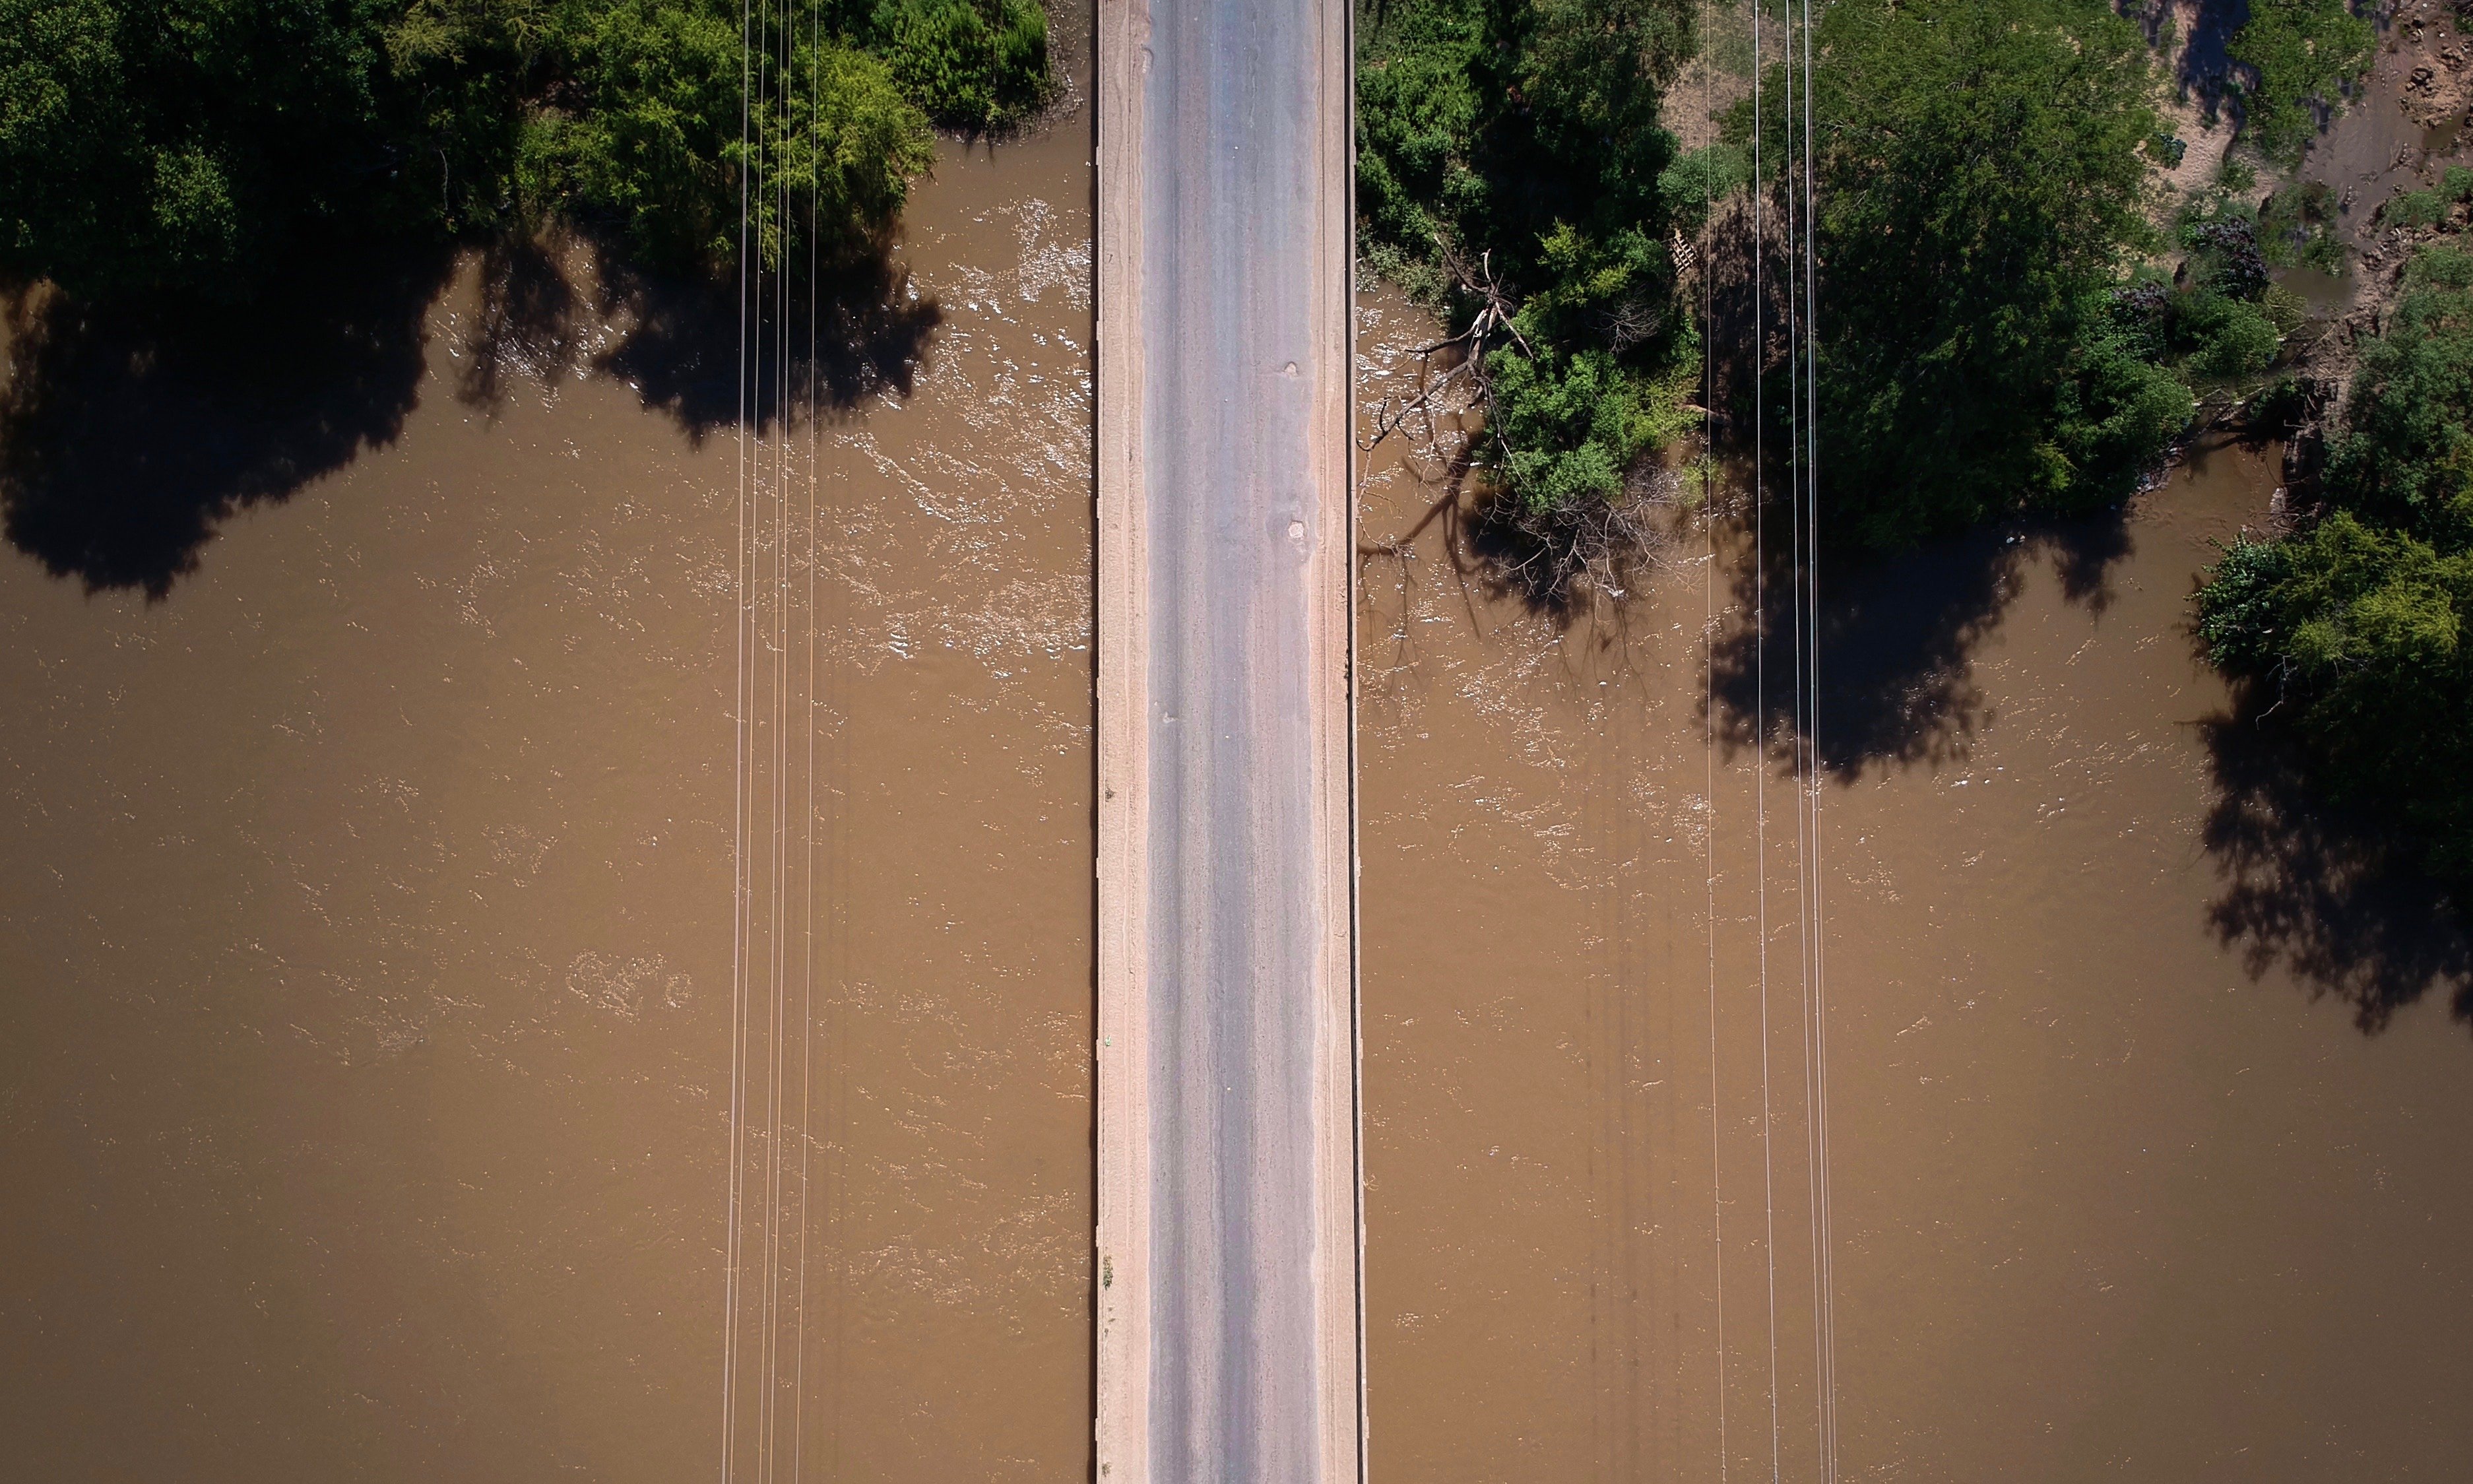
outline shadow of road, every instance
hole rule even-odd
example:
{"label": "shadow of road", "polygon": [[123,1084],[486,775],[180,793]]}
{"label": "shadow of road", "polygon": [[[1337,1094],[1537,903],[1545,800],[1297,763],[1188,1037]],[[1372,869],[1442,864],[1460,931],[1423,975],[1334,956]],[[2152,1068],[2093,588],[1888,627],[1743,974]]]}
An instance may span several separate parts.
{"label": "shadow of road", "polygon": [[[381,256],[364,246],[316,255],[300,272],[269,275],[280,288],[244,306],[88,306],[39,285],[9,300],[10,377],[0,395],[0,521],[10,541],[54,575],[97,590],[132,588],[159,601],[190,571],[220,523],[241,509],[288,496],[399,437],[422,392],[431,307],[457,280],[464,255],[445,246]],[[769,428],[784,409],[841,414],[876,393],[908,396],[942,314],[882,248],[826,266],[822,284],[742,318],[737,282],[660,279],[584,244],[510,239],[494,242],[478,254],[480,311],[466,330],[454,394],[468,404],[494,411],[522,380],[552,384],[580,371],[625,380],[647,407],[670,417],[693,443],[754,409],[753,425]]]}
{"label": "shadow of road", "polygon": [[280,498],[396,437],[416,403],[424,367],[423,322],[428,305],[452,275],[453,256],[443,250],[376,260],[364,251],[338,254],[301,272],[278,275],[283,289],[249,306],[89,307],[42,287],[18,293],[8,307],[12,373],[0,399],[0,507],[9,539],[57,576],[81,580],[87,589],[136,588],[158,600],[189,570],[218,523],[241,507]]}
{"label": "shadow of road", "polygon": [[[1874,764],[1936,766],[1965,757],[1974,737],[1994,718],[1989,701],[1975,677],[1973,656],[2018,598],[2032,565],[2050,562],[2068,600],[2101,613],[2111,602],[2110,573],[2133,549],[2128,525],[2120,512],[2078,519],[2015,523],[1950,538],[1891,558],[1867,561],[1823,553],[1816,631],[1818,761],[1829,776],[1849,783]],[[1787,518],[1770,510],[1765,561],[1742,561],[1734,579],[1734,618],[1717,637],[1710,704],[1730,754],[1754,746],[1759,738],[1808,740],[1814,735],[1813,706],[1798,704],[1797,629],[1811,610]]]}
{"label": "shadow of road", "polygon": [[2327,802],[2287,740],[2258,725],[2253,705],[2201,724],[2219,792],[2204,821],[2202,838],[2221,885],[2207,913],[2218,941],[2241,954],[2245,969],[2254,980],[2280,967],[2317,998],[2333,997],[2347,1004],[2364,1033],[2382,1031],[2397,1012],[2439,991],[2456,1017],[2473,1024],[2473,947],[2437,885],[2413,866],[2389,831]]}

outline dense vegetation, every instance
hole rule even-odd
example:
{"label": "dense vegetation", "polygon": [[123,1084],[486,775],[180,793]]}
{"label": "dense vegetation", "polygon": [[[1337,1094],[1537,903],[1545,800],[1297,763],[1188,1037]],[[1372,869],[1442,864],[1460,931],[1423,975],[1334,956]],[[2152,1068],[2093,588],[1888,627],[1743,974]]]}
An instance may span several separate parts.
{"label": "dense vegetation", "polygon": [[[1036,105],[1045,84],[1044,21],[1035,0],[884,0],[796,12],[786,58],[780,29],[753,28],[755,76],[743,80],[742,8],[732,0],[0,0],[0,273],[19,281],[48,278],[82,296],[248,296],[259,277],[339,237],[444,236],[564,215],[605,227],[657,266],[710,269],[736,254],[740,167],[779,168],[803,199],[812,187],[825,231],[843,240],[874,230],[900,206],[907,180],[928,164],[928,125],[1000,126]],[[777,223],[763,201],[756,240],[775,251],[805,217]],[[743,81],[764,120],[751,151],[740,144]]]}
{"label": "dense vegetation", "polygon": [[[2251,174],[2239,162],[2159,228],[2153,169],[2179,156],[2153,106],[2163,80],[2143,30],[2101,0],[1842,0],[1820,18],[1816,144],[1822,272],[1821,432],[1837,536],[1879,549],[2018,512],[2073,513],[2119,501],[2153,467],[2203,404],[2234,402],[2260,390],[2304,315],[2299,299],[2270,283],[2269,266],[2299,260],[2329,267],[2336,206],[2324,188],[2296,187],[2260,202]],[[2251,91],[2251,132],[2282,130],[2303,103],[2359,69],[2342,0],[2261,0],[2236,40],[2260,56],[2267,82]]]}
{"label": "dense vegetation", "polygon": [[[2156,166],[2176,156],[2155,107],[2165,82],[2145,30],[2107,0],[1839,0],[1817,12],[1816,71],[1821,439],[1835,537],[1880,549],[2021,511],[2068,513],[2120,500],[2208,403],[2250,395],[2269,378],[2300,317],[2299,301],[2270,286],[2268,266],[2332,253],[2335,206],[2322,188],[2260,197],[2241,168],[2169,223],[2156,223]],[[1374,0],[1359,15],[1358,193],[1366,258],[1437,307],[1481,358],[1486,424],[1479,460],[1491,485],[1526,514],[1585,512],[1618,497],[1641,458],[1693,426],[1701,324],[1678,295],[1670,244],[1745,181],[1755,122],[1748,99],[1734,107],[1720,142],[1683,156],[1658,117],[1665,93],[1697,47],[1730,41],[1746,18],[1740,3],[1717,6],[1726,36],[1699,38],[1690,0]],[[2359,22],[2340,0],[2259,0],[2235,42],[2254,73],[2248,129],[2264,149],[2306,137],[2316,104],[2360,69]],[[1779,166],[1802,153],[1775,106],[1765,111],[1768,191],[1786,188]],[[1764,84],[1775,104],[1789,82],[1775,63]]]}
{"label": "dense vegetation", "polygon": [[[2072,509],[2119,497],[2188,420],[2195,403],[2186,381],[2165,365],[2177,339],[2204,338],[2208,326],[2175,313],[2170,290],[2128,281],[2136,261],[2162,246],[2146,216],[2149,148],[2159,134],[2150,52],[2141,32],[2099,0],[1839,0],[1819,21],[1817,179],[1822,264],[1821,432],[1840,534],[1880,548],[2024,508]],[[2210,294],[2201,317],[2240,295]]]}
{"label": "dense vegetation", "polygon": [[2321,117],[2335,107],[2344,88],[2368,67],[2375,54],[2377,32],[2370,22],[2353,14],[2347,0],[2249,0],[2247,19],[2228,43],[2229,58],[2256,80],[2240,91],[2245,139],[2269,158],[2281,164],[2294,164],[2318,129]]}
{"label": "dense vegetation", "polygon": [[2320,506],[2301,529],[2277,540],[2240,539],[2227,551],[2199,592],[2200,634],[2216,665],[2249,684],[2259,709],[2300,739],[2329,793],[2381,810],[2459,894],[2473,890],[2473,254],[2443,244],[2423,250],[2409,267],[2404,292],[2384,333],[2366,344],[2338,427],[2329,442]]}
{"label": "dense vegetation", "polygon": [[1634,461],[1692,426],[1699,361],[1696,324],[1678,306],[1661,179],[1674,163],[1674,139],[1658,120],[1663,91],[1691,51],[1695,0],[1373,0],[1358,18],[1357,126],[1360,251],[1441,310],[1480,360],[1488,413],[1485,457],[1491,481],[1530,515],[1575,515],[1620,496]]}

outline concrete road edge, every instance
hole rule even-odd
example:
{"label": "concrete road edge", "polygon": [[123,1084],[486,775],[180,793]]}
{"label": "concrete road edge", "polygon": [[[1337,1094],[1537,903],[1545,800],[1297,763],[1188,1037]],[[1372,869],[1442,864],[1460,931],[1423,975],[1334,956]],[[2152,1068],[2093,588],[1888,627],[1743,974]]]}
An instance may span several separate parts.
{"label": "concrete road edge", "polygon": [[[1098,0],[1097,22],[1097,1184],[1094,1472],[1103,1484],[1149,1484],[1150,1277],[1152,1189],[1148,1026],[1148,568],[1144,539],[1142,281],[1144,73],[1151,58],[1148,0]],[[1355,534],[1353,404],[1353,10],[1349,0],[1323,0],[1319,10],[1324,80],[1317,103],[1317,250],[1307,269],[1323,333],[1315,341],[1313,586],[1309,640],[1314,681],[1313,810],[1320,940],[1314,989],[1315,1326],[1320,1390],[1320,1478],[1328,1484],[1361,1478],[1366,1465],[1362,1185],[1361,1034],[1357,995],[1354,630]]]}
{"label": "concrete road edge", "polygon": [[1142,234],[1141,67],[1150,32],[1147,0],[1097,0],[1097,211],[1096,215],[1097,714],[1097,1266],[1094,1423],[1095,1473],[1106,1484],[1142,1484],[1148,1473],[1150,1179],[1145,975],[1147,958],[1146,857],[1147,566],[1142,557],[1140,265]]}

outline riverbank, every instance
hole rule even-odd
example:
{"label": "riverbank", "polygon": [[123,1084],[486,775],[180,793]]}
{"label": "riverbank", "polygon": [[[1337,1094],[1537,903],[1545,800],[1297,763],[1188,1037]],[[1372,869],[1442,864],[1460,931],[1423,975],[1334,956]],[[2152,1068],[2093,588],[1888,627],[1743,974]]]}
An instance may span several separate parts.
{"label": "riverbank", "polygon": [[[21,551],[0,549],[0,634],[7,634],[0,870],[0,1200],[17,1218],[0,1237],[0,1420],[22,1468],[51,1478],[677,1479],[714,1472],[721,1437],[732,1052],[733,653],[738,430],[597,359],[622,329],[579,309],[571,338],[506,343],[476,263],[414,318],[400,423],[274,497],[227,512],[159,596],[52,578]],[[747,445],[768,491],[787,497],[799,577],[806,496],[820,500],[815,997],[787,996],[779,1118],[759,1041],[742,1123],[747,1214],[737,1423],[747,1476],[767,1408],[780,1469],[915,1481],[1072,1477],[1090,1469],[1091,1166],[1091,173],[1087,114],[1022,140],[945,144],[908,210],[894,300],[927,320],[913,359],[782,443],[768,427]],[[792,627],[787,714],[804,712],[805,637]],[[779,1251],[758,1225],[778,1154]],[[805,939],[791,936],[785,988],[802,989]],[[730,342],[708,369],[730,409]],[[793,827],[806,766],[788,750]]]}
{"label": "riverbank", "polygon": [[[2273,500],[2276,446],[2205,445],[2123,511],[2080,522],[2001,526],[1874,568],[1825,571],[1817,799],[1823,907],[1806,937],[1791,770],[1783,752],[1758,753],[1722,670],[1749,618],[1742,527],[1721,522],[1716,557],[1687,539],[1625,606],[1559,625],[1491,593],[1438,521],[1388,551],[1427,515],[1430,489],[1374,460],[1360,510],[1369,1349],[1374,1468],[1386,1478],[1439,1481],[1521,1474],[1646,1477],[1768,1468],[1773,1425],[1789,1472],[1814,1469],[1814,1292],[1834,1293],[1840,1471],[1951,1477],[2316,1480],[2336,1468],[2394,1478],[2442,1473],[2473,1440],[2446,1384],[2472,1365],[2473,1274],[2422,1257],[2409,1236],[2473,1219],[2456,1169],[2473,1089],[2459,1007],[2466,974],[2262,762],[2186,631],[2194,574]],[[1822,945],[1829,1151],[1826,1202],[1813,1199],[1801,944]],[[1359,316],[1370,371],[1429,332],[1420,316],[1375,291]],[[1834,1278],[1813,1281],[1814,1206],[1833,1225]]]}

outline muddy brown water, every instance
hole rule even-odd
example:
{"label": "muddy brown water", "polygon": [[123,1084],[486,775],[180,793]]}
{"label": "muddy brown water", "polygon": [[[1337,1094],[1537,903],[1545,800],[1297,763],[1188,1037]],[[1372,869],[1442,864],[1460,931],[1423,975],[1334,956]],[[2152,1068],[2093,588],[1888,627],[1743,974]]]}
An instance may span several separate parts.
{"label": "muddy brown water", "polygon": [[[1464,579],[1433,524],[1404,559],[1365,556],[1359,621],[1368,1333],[1373,1477],[1403,1481],[1819,1477],[1824,1385],[1814,1337],[1833,1311],[1837,1474],[1916,1480],[2442,1478],[2473,1444],[2473,1273],[2461,1237],[2472,1222],[2473,1038],[2450,1007],[2465,965],[2406,891],[2357,890],[2341,832],[2300,826],[2185,632],[2192,574],[2274,494],[2275,449],[2205,451],[2112,522],[1989,535],[1837,583],[1823,664],[1819,806],[1826,1120],[1811,1122],[1795,781],[1784,752],[1757,770],[1744,713],[1742,529],[1729,525],[1713,566],[1691,533],[1622,619],[1558,628]],[[1359,514],[1369,546],[1416,525],[1432,496],[1386,445],[1370,464]],[[1430,328],[1379,291],[1365,296],[1361,351],[1376,371]],[[1762,877],[1766,876],[1766,1119],[1763,1100]],[[1814,1209],[1826,1214],[1833,1272],[1814,1281]],[[1767,677],[1773,700],[1791,694],[1783,656]]]}
{"label": "muddy brown water", "polygon": [[[227,521],[159,602],[52,578],[19,553],[0,553],[0,1424],[16,1475],[56,1479],[642,1479],[711,1477],[720,1464],[732,1049],[736,430],[691,436],[619,375],[512,363],[494,409],[459,399],[481,305],[470,268],[430,311],[419,399],[394,443]],[[909,395],[879,390],[829,419],[814,470],[822,520],[817,894],[804,1348],[798,1339],[796,1212],[778,1246],[751,1214],[739,1330],[737,1469],[878,1480],[1072,1479],[1088,1470],[1091,1165],[1090,125],[1078,105],[1032,139],[942,151],[895,254],[940,315]],[[778,1138],[762,1079],[772,1006],[757,981],[742,1154],[755,1191],[798,1150],[802,999],[787,1001],[788,1093]],[[794,500],[808,488],[804,430],[787,448]],[[758,1445],[765,1374],[780,1375],[770,1445]],[[805,939],[785,942],[796,992]]]}
{"label": "muddy brown water", "polygon": [[[2462,1259],[2473,1047],[2450,1006],[2464,967],[2398,892],[2351,891],[2356,844],[2295,814],[2183,632],[2191,572],[2271,497],[2273,451],[2225,447],[2196,458],[2115,523],[1985,536],[1849,582],[1824,677],[1819,826],[1828,1120],[1812,1120],[1794,778],[1745,746],[1741,526],[1706,561],[1687,539],[1621,618],[1560,629],[1463,579],[1436,529],[1364,565],[1360,634],[1371,1460],[1380,1480],[1813,1476],[1830,1417],[1841,1474],[1921,1480],[2447,1478],[2472,1444],[2473,1277]],[[394,443],[230,520],[156,604],[0,559],[1,773],[0,1426],[19,1470],[42,1478],[682,1478],[720,1461],[732,1024],[736,436],[691,437],[622,377],[515,364],[493,408],[459,400],[481,297],[469,271],[431,312],[420,400]],[[1089,134],[1078,114],[1033,141],[946,153],[911,209],[901,257],[940,314],[912,394],[870,393],[821,443],[820,929],[809,1108],[805,1345],[743,1308],[735,1446],[793,1448],[811,1477],[1081,1478],[1089,1460]],[[1380,458],[1361,508],[1370,539],[1413,526],[1426,497]],[[1365,347],[1378,367],[1425,328],[1374,294]],[[741,1130],[752,1185],[795,1138]],[[1833,1272],[1814,1280],[1814,1209],[1827,1212]],[[1834,1414],[1814,1358],[1834,1320]],[[1703,713],[1712,620],[1721,702]]]}

